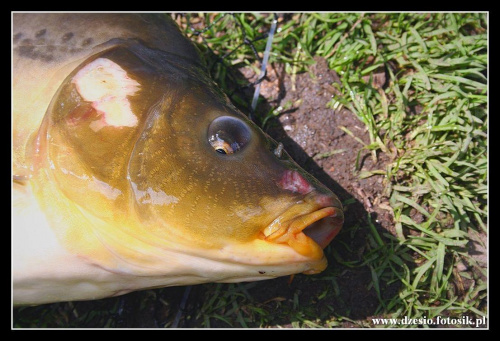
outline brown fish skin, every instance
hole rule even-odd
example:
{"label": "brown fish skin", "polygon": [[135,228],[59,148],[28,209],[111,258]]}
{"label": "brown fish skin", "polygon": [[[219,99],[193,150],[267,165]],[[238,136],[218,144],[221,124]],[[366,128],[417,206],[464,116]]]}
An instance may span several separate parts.
{"label": "brown fish skin", "polygon": [[[13,14],[14,115],[13,133],[14,215],[14,303],[37,304],[56,301],[91,299],[116,295],[147,288],[208,282],[233,282],[265,279],[296,273],[318,273],[327,266],[322,249],[338,234],[343,222],[342,206],[334,194],[296,164],[285,152],[275,153],[278,144],[237,110],[209,77],[196,49],[165,14],[26,14]],[[38,227],[39,246],[35,247],[30,233]],[[44,241],[53,252],[43,259]],[[39,218],[40,224],[28,220],[27,215]],[[52,265],[42,273],[43,262]]]}

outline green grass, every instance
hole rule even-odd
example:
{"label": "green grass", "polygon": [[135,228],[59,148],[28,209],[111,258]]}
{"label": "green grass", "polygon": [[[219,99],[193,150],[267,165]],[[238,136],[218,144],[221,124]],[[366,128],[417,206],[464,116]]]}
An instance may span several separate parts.
{"label": "green grass", "polygon": [[[190,318],[199,327],[244,327],[334,328],[348,325],[361,328],[376,327],[371,318],[424,318],[473,316],[479,317],[488,315],[487,272],[469,252],[469,246],[479,235],[488,233],[488,160],[487,137],[488,125],[487,60],[488,56],[487,13],[291,13],[278,23],[269,63],[283,64],[290,76],[306,71],[315,56],[326,57],[330,68],[339,74],[342,84],[329,104],[333,108],[345,107],[356,115],[369,132],[370,144],[362,144],[375,160],[384,155],[390,160],[385,168],[370,172],[356,170],[360,178],[384,174],[385,195],[390,201],[385,207],[394,217],[394,234],[378,229],[368,215],[368,223],[345,227],[342,234],[354,237],[361,229],[367,236],[363,254],[357,259],[347,259],[330,247],[326,252],[339,266],[331,266],[319,276],[303,276],[295,279],[316,288],[310,292],[295,291],[289,300],[277,294],[264,302],[256,299],[254,291],[258,283],[204,285],[204,298]],[[205,22],[212,23],[201,35],[204,41],[193,35],[188,25],[185,32],[201,42],[202,49],[207,46],[231,66],[252,68],[258,73],[260,66],[251,45],[262,54],[266,43],[265,35],[273,17],[267,14],[249,13],[232,15],[191,13],[182,18],[182,22],[201,22],[197,29],[206,28]],[[342,302],[340,277],[364,267],[369,267],[371,277],[367,287],[375,290],[377,306],[372,315],[360,320],[349,317],[349,302]],[[383,67],[388,73],[387,84],[382,87],[373,83],[371,76]],[[212,68],[214,76],[224,88],[227,69],[215,63]],[[109,317],[117,311],[115,305],[112,311],[95,313],[109,326]],[[267,117],[257,118],[261,125],[280,111],[272,110]],[[416,327],[416,324],[400,325],[388,322],[383,327]],[[397,287],[396,295],[387,295],[388,287]],[[151,291],[143,293],[145,301],[150,299]],[[255,42],[245,45],[244,37]],[[21,326],[31,323],[20,321]]]}
{"label": "green grass", "polygon": [[[465,262],[478,273],[486,276],[486,269],[480,267],[468,252],[471,236],[481,232],[487,233],[488,158],[487,149],[488,106],[487,81],[487,13],[294,13],[279,24],[273,43],[270,62],[283,64],[290,75],[306,70],[317,55],[327,58],[329,67],[339,73],[342,83],[340,94],[331,99],[331,107],[343,106],[357,115],[369,131],[370,143],[362,147],[371,151],[375,160],[382,152],[391,158],[387,167],[373,172],[359,172],[360,177],[385,174],[385,194],[390,200],[389,210],[394,217],[396,234],[380,236],[373,224],[361,227],[369,229],[371,237],[362,261],[350,266],[369,266],[372,273],[372,283],[380,299],[377,313],[384,317],[433,318],[437,316],[487,315],[487,282],[478,275],[466,293],[457,291],[452,282],[461,281],[458,277],[471,278],[469,273],[458,273],[455,266],[459,262]],[[270,27],[271,15],[248,14],[226,15],[207,32],[206,40],[213,50],[223,54],[241,44],[242,29],[251,40]],[[242,45],[236,54],[226,57],[231,65],[256,67],[254,54],[247,45]],[[387,283],[398,281],[401,285],[400,294],[389,301],[382,299],[380,281]],[[384,88],[372,84],[370,74],[384,67],[389,73],[388,85]],[[292,327],[316,327],[335,326],[334,322],[297,318]],[[256,49],[263,52],[265,40],[255,42]],[[246,325],[238,317],[227,324]],[[368,326],[370,321],[356,321],[359,325]],[[407,265],[410,261],[415,265],[411,268]],[[422,218],[414,219],[415,213]]]}

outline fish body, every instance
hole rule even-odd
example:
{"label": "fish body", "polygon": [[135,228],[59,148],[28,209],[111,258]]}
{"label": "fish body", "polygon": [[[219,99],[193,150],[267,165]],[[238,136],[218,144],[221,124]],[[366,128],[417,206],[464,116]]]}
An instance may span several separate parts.
{"label": "fish body", "polygon": [[261,280],[297,273],[318,273],[325,269],[327,262],[322,250],[338,234],[343,222],[342,205],[331,191],[299,167],[280,146],[233,106],[209,76],[196,48],[167,15],[118,13],[13,13],[13,116],[12,259],[13,301],[15,305],[104,298],[142,289],[213,282],[235,282]]}

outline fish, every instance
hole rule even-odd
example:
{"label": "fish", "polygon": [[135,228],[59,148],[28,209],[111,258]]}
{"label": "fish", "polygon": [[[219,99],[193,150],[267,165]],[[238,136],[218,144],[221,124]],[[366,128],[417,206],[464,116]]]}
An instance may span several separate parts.
{"label": "fish", "polygon": [[35,13],[15,12],[12,17],[12,301],[14,306],[97,299],[116,296],[139,290],[206,283],[229,283],[264,280],[301,273],[318,274],[327,268],[324,249],[341,230],[345,218],[342,204],[334,193],[293,161],[281,144],[271,138],[233,104],[211,77],[196,45],[184,35],[170,15],[157,13]]}

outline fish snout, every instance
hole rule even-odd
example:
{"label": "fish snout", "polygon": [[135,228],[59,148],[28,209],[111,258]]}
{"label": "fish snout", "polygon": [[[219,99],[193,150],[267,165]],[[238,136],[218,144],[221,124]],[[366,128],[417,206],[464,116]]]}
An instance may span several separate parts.
{"label": "fish snout", "polygon": [[[298,171],[286,169],[277,184],[280,188],[298,195],[302,198],[262,231],[262,239],[271,242],[283,244],[287,244],[297,252],[313,259],[319,259],[324,257],[323,250],[335,237],[341,229],[344,221],[344,216],[342,206],[336,195],[322,185],[316,184],[317,180],[305,176]],[[305,273],[318,273],[312,270]]]}

